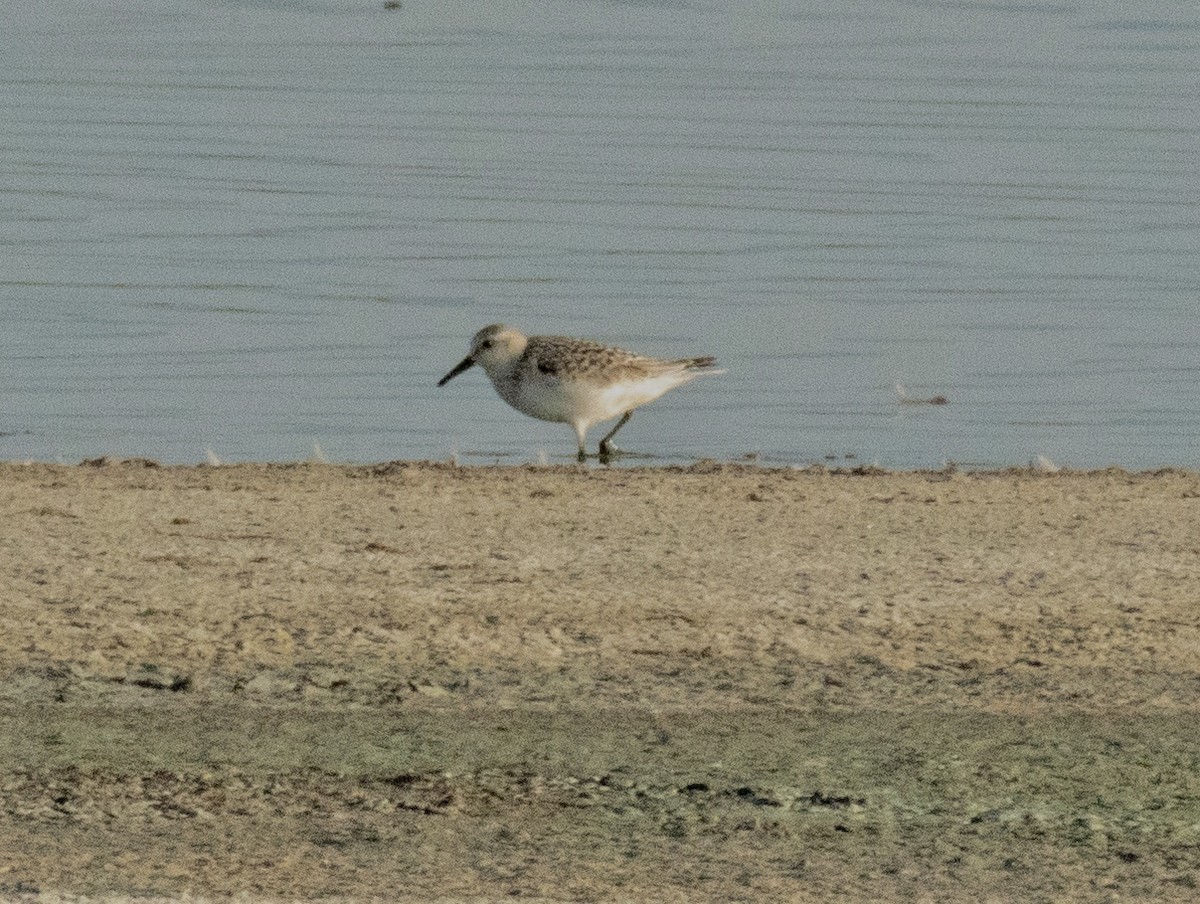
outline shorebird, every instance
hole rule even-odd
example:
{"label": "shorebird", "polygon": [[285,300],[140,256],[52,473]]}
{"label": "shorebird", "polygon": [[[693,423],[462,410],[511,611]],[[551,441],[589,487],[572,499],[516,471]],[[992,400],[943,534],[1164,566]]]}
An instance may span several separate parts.
{"label": "shorebird", "polygon": [[620,420],[599,442],[599,459],[606,462],[618,451],[612,443],[613,436],[628,422],[634,410],[703,374],[719,374],[714,357],[696,357],[663,361],[587,340],[558,336],[528,336],[504,324],[492,324],[480,330],[471,340],[469,354],[437,383],[439,387],[476,364],[482,367],[500,396],[517,411],[542,420],[570,424],[578,441],[578,460],[586,460],[586,434],[593,425],[620,416]]}

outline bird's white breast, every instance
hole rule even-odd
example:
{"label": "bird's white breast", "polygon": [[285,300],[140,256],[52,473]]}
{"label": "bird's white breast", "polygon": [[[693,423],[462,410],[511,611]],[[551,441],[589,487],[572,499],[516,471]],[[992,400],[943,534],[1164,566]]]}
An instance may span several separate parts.
{"label": "bird's white breast", "polygon": [[608,382],[576,379],[563,379],[555,375],[543,373],[535,368],[514,369],[489,375],[499,395],[516,410],[539,419],[556,422],[594,424],[617,417],[651,401],[691,378],[690,374],[674,372],[646,378]]}

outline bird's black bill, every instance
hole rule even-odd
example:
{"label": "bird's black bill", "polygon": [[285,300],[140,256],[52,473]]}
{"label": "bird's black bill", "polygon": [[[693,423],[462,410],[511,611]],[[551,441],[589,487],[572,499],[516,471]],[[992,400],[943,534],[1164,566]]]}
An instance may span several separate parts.
{"label": "bird's black bill", "polygon": [[442,386],[455,377],[473,366],[475,362],[471,355],[467,357],[442,378],[438,382],[438,387]]}

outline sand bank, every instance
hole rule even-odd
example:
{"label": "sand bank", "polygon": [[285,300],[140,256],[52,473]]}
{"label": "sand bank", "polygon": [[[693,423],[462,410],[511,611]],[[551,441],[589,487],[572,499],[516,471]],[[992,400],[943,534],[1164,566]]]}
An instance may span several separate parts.
{"label": "sand bank", "polygon": [[257,895],[278,898],[393,896],[573,900],[824,900],[1192,900],[1200,877],[1200,608],[1200,476],[1193,473],[854,473],[713,465],[682,469],[468,468],[421,464],[169,467],[134,462],[88,466],[0,464],[0,894]]}

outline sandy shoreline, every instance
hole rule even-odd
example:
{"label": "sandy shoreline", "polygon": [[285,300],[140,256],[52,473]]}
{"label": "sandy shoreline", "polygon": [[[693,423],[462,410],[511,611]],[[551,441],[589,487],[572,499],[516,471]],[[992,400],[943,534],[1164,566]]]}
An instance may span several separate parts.
{"label": "sandy shoreline", "polygon": [[1200,475],[1190,472],[843,473],[713,465],[688,469],[462,468],[429,464],[160,467],[134,462],[96,466],[0,465],[0,897],[59,894],[325,897],[731,900],[1192,900],[1200,874],[1200,740],[1193,728],[1200,698]]}

